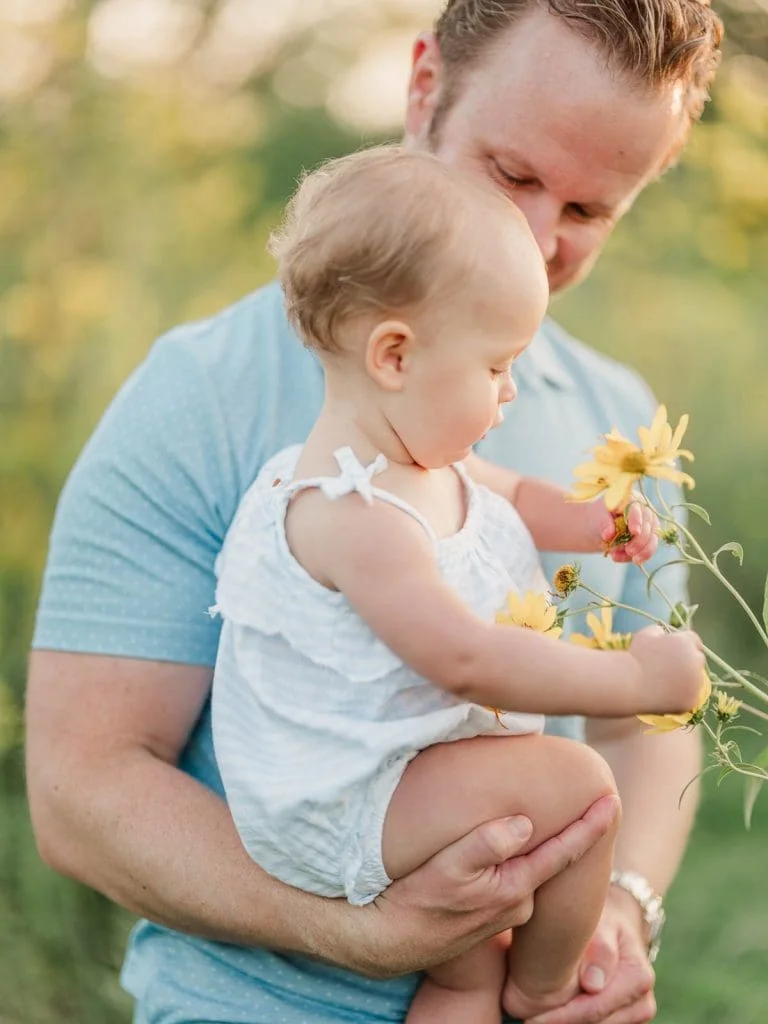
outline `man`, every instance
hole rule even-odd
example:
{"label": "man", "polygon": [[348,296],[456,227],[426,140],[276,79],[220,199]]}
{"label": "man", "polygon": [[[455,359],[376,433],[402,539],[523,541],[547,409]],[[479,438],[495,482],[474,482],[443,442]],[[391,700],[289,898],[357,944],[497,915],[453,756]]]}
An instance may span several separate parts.
{"label": "man", "polygon": [[[205,323],[178,329],[162,340],[116,399],[83,454],[63,493],[54,530],[30,670],[28,705],[28,772],[31,806],[41,853],[48,862],[148,918],[134,932],[123,981],[137,999],[137,1022],[363,1022],[402,1019],[417,980],[404,973],[450,957],[482,936],[525,921],[535,887],[579,855],[608,827],[613,810],[600,805],[558,841],[525,858],[513,858],[525,839],[525,821],[490,823],[361,910],[300,894],[268,878],[243,854],[224,804],[211,748],[208,694],[219,627],[204,615],[213,598],[213,563],[239,499],[269,454],[305,436],[320,405],[322,384],[317,364],[291,337],[274,285]],[[450,0],[435,29],[415,44],[406,116],[406,142],[493,181],[522,208],[545,257],[553,291],[575,282],[588,271],[617,221],[678,152],[700,111],[716,66],[722,27],[707,6],[694,0],[549,0]],[[663,893],[675,874],[691,824],[693,800],[678,809],[679,794],[700,767],[696,735],[643,736],[633,721],[586,722],[586,739],[609,760],[622,795],[623,821],[616,854],[618,876],[581,969],[583,993],[539,1024],[642,1024],[656,1014],[648,942],[659,921],[654,893]],[[636,376],[580,345],[549,323],[519,363],[519,397],[481,452],[490,460],[567,484],[585,449],[614,424],[629,435],[652,415],[654,403]],[[635,606],[650,606],[639,571],[594,558],[583,569],[595,589]],[[684,581],[667,571],[667,590],[683,598]],[[551,727],[575,736],[579,724],[565,721]]]}

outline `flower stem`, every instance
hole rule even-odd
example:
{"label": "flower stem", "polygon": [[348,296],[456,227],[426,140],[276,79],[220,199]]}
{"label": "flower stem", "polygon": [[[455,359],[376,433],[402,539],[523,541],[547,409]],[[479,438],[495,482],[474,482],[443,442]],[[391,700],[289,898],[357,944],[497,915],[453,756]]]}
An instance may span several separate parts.
{"label": "flower stem", "polygon": [[[768,694],[764,693],[759,687],[735,669],[715,652],[703,645],[703,650],[707,657],[725,671],[736,682],[753,696],[762,702],[768,704]],[[668,623],[646,612],[623,603],[614,601],[602,595],[581,580],[579,587],[591,594],[604,604],[609,604],[613,606],[642,616],[668,631],[671,630]],[[669,602],[669,598],[662,592],[662,596]]]}
{"label": "flower stem", "polygon": [[684,536],[698,556],[698,559],[692,559],[680,544],[676,545],[681,555],[692,564],[702,564],[715,576],[742,608],[750,620],[763,643],[768,647],[768,634],[750,606],[735,587],[720,570],[716,562],[708,556],[689,528],[675,518],[664,500],[657,482],[657,493],[660,501],[664,506],[668,518]]}
{"label": "flower stem", "polygon": [[603,595],[582,581],[579,581],[579,588],[584,590],[596,597],[600,603],[599,607],[607,605],[633,613],[640,615],[654,623],[669,631],[669,624],[653,615],[640,609],[634,607],[614,600]]}
{"label": "flower stem", "polygon": [[728,663],[704,644],[702,648],[708,658],[729,674],[730,677],[745,689],[764,703],[768,704],[768,694],[764,693],[760,688]]}
{"label": "flower stem", "polygon": [[741,710],[743,710],[764,720],[768,721],[768,714],[742,701],[740,705]]}

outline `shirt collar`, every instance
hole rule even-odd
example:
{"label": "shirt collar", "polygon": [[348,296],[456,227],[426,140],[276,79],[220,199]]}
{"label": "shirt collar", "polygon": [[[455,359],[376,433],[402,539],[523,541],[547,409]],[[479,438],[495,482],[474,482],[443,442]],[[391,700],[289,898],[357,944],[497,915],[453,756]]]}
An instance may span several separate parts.
{"label": "shirt collar", "polygon": [[550,321],[546,320],[527,349],[520,357],[515,366],[515,371],[529,384],[547,385],[560,389],[571,389],[574,385],[574,381],[563,364],[549,336]]}

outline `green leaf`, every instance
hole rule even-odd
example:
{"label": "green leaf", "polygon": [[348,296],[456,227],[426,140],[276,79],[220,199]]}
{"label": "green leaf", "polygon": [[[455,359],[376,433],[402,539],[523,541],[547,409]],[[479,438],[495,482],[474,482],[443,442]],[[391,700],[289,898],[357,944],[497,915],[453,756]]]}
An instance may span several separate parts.
{"label": "green leaf", "polygon": [[685,502],[673,506],[676,508],[684,508],[696,515],[707,523],[708,525],[712,526],[710,516],[706,509],[705,509],[699,505],[692,503]]}
{"label": "green leaf", "polygon": [[740,566],[743,565],[744,553],[742,545],[735,541],[731,541],[722,545],[713,555],[713,559],[716,563],[719,555],[724,552],[728,551],[732,553],[735,558],[739,561]]}
{"label": "green leaf", "polygon": [[681,629],[691,624],[693,617],[699,606],[695,605],[688,606],[682,602],[677,602],[672,611],[669,618],[669,625],[674,629]]}
{"label": "green leaf", "polygon": [[754,806],[763,784],[761,780],[752,777],[746,778],[744,800],[744,823],[747,830],[751,829],[751,823]]}
{"label": "green leaf", "polygon": [[[744,805],[744,819],[745,827],[748,831],[751,826],[752,815],[755,803],[765,781],[754,777],[748,777],[745,784]],[[768,746],[757,757],[753,763],[756,767],[763,769],[768,770]]]}
{"label": "green leaf", "polygon": [[767,575],[764,591],[764,596],[762,612],[763,624],[768,632],[768,577]]}

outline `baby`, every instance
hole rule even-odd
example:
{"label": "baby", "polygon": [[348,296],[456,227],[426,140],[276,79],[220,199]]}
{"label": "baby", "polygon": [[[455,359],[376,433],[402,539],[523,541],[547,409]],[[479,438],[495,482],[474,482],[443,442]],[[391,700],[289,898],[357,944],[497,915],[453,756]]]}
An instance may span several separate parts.
{"label": "baby", "polygon": [[[494,622],[509,592],[546,591],[537,549],[596,551],[615,535],[614,520],[601,503],[573,504],[554,486],[484,464],[472,454],[473,445],[502,420],[502,406],[515,397],[512,366],[536,333],[549,301],[544,263],[523,217],[505,197],[460,176],[429,155],[381,147],[339,160],[304,178],[274,245],[290,318],[325,371],[325,405],[305,444],[281,451],[267,463],[240,506],[218,561],[217,607],[224,621],[213,687],[213,723],[216,754],[234,821],[250,856],[278,879],[318,894],[362,904],[482,822],[522,813],[534,823],[529,849],[560,831],[615,785],[608,766],[587,746],[541,734],[545,715],[623,716],[684,711],[696,703],[704,664],[696,634],[642,630],[627,651],[595,651],[558,642],[532,630]],[[600,915],[609,884],[613,834],[537,891],[532,919],[512,936],[500,936],[429,972],[409,1009],[408,1024],[498,1024],[503,1011],[523,1019],[568,1001],[577,991],[577,966]],[[615,559],[644,561],[656,547],[653,514],[632,504],[627,512],[631,541],[611,551]]]}

